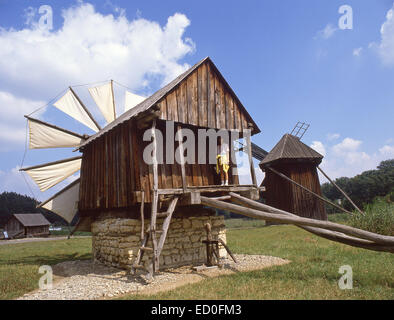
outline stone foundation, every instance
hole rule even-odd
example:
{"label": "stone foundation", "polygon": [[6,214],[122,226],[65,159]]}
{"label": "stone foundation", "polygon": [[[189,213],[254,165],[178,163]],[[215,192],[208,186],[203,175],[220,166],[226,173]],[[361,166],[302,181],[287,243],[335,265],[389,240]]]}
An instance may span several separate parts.
{"label": "stone foundation", "polygon": [[[206,246],[200,241],[206,239],[205,223],[209,222],[212,227],[212,232],[213,238],[219,237],[226,243],[226,236],[223,216],[198,216],[200,217],[177,218],[173,218],[168,231],[167,236],[160,258],[160,268],[163,269],[188,265],[198,265],[206,262]],[[107,215],[93,222],[91,226],[93,254],[94,260],[112,266],[124,269],[130,269],[136,258],[141,242],[141,221],[136,219],[119,218],[115,216]],[[152,258],[152,253],[148,251],[144,253],[142,262],[147,267]],[[227,252],[223,247],[219,245],[219,253],[220,257],[227,257]],[[161,225],[164,219],[158,219],[157,228],[161,231]],[[145,226],[149,225],[149,221],[145,219]],[[151,241],[149,241],[147,246],[152,247]]]}

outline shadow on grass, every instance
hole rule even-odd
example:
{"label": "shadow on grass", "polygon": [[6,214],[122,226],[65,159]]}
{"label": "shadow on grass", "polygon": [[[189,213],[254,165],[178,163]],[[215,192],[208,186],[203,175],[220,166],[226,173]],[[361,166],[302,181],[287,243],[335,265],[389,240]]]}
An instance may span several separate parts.
{"label": "shadow on grass", "polygon": [[71,254],[66,254],[44,255],[40,255],[26,256],[16,259],[12,259],[0,261],[0,266],[3,265],[21,264],[30,265],[53,265],[62,262],[72,260],[84,260],[91,259],[92,257],[91,253],[79,254],[81,253],[69,253]]}

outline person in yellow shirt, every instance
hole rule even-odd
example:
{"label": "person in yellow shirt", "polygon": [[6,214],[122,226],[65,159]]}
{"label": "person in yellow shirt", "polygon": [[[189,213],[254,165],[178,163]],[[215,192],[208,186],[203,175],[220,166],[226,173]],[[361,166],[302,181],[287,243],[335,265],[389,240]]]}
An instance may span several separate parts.
{"label": "person in yellow shirt", "polygon": [[220,174],[221,180],[221,185],[228,185],[228,171],[230,166],[229,165],[229,148],[228,144],[224,142],[222,137],[219,137],[218,144],[217,152],[218,152],[217,156],[217,160],[216,169],[217,173]]}

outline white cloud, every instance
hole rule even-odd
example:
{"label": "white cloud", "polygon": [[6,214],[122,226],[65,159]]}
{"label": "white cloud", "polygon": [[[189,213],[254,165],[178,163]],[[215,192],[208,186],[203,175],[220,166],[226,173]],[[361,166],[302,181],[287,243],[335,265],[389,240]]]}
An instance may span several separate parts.
{"label": "white cloud", "polygon": [[[367,153],[361,149],[362,141],[347,137],[339,143],[332,146],[324,146],[326,151],[326,155],[322,162],[321,166],[332,179],[344,176],[347,177],[352,177],[363,172],[363,171],[376,169],[380,162],[394,157],[394,145],[385,145],[372,153]],[[327,181],[324,177],[320,176],[321,182]]]}
{"label": "white cloud", "polygon": [[30,113],[45,103],[42,101],[35,101],[17,97],[8,92],[0,91],[0,151],[8,151],[18,149],[23,145],[26,136],[25,119],[23,116]]}
{"label": "white cloud", "polygon": [[22,30],[8,29],[0,29],[0,67],[2,71],[2,78],[7,81],[10,87],[28,88],[30,95],[37,94],[41,97],[44,92],[56,92],[68,85],[99,81],[113,78],[126,84],[133,89],[140,89],[145,79],[154,76],[167,81],[172,79],[187,68],[187,64],[177,62],[188,54],[194,52],[194,43],[188,38],[184,39],[183,35],[190,22],[184,14],[176,13],[168,18],[166,25],[162,27],[156,22],[141,18],[129,21],[124,14],[116,16],[110,14],[106,15],[96,12],[94,6],[88,3],[80,3],[61,12],[64,22],[60,29],[52,31],[40,29],[30,13],[28,27]]}
{"label": "white cloud", "polygon": [[362,143],[362,141],[353,139],[348,137],[341,142],[340,143],[333,146],[333,151],[338,154],[349,152],[356,151]]}
{"label": "white cloud", "polygon": [[184,32],[191,22],[184,14],[176,13],[168,18],[167,22],[163,27],[157,22],[139,17],[133,20],[128,20],[123,10],[117,7],[113,9],[118,15],[104,15],[96,11],[93,4],[78,2],[78,4],[62,11],[63,25],[57,30],[50,31],[39,28],[37,21],[37,9],[30,7],[25,10],[25,19],[26,27],[20,30],[0,28],[0,64],[2,88],[0,92],[0,147],[2,151],[15,147],[15,142],[23,142],[25,134],[25,124],[23,115],[29,113],[46,102],[40,100],[51,98],[67,86],[113,79],[125,84],[134,91],[144,90],[146,94],[153,91],[152,85],[170,81],[190,66],[188,64],[178,62],[187,55],[194,52],[195,46],[191,38],[184,38]]}
{"label": "white cloud", "polygon": [[319,153],[324,156],[326,155],[326,151],[324,146],[322,142],[318,141],[313,141],[311,145],[309,146],[313,149]]}
{"label": "white cloud", "polygon": [[385,21],[382,25],[380,30],[381,38],[379,44],[369,46],[377,49],[380,56],[384,64],[390,65],[394,65],[394,4],[393,7],[387,12]]}
{"label": "white cloud", "polygon": [[317,36],[314,38],[320,38],[327,39],[333,36],[334,34],[338,29],[331,24],[327,24],[324,29],[320,30],[317,32]]}
{"label": "white cloud", "polygon": [[379,151],[382,155],[390,157],[394,157],[394,146],[384,145],[383,147],[379,149]]}
{"label": "white cloud", "polygon": [[357,48],[356,47],[353,51],[353,55],[356,56],[360,56],[363,48],[361,47]]}
{"label": "white cloud", "polygon": [[340,136],[340,134],[336,133],[328,133],[326,136],[326,137],[329,141],[338,139]]}

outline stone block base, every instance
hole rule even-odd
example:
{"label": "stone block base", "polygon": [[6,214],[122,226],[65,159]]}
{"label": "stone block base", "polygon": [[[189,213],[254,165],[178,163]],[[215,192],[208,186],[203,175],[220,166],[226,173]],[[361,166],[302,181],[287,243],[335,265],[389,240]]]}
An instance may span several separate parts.
{"label": "stone block base", "polygon": [[[160,269],[163,269],[188,265],[197,265],[206,262],[206,246],[200,241],[206,239],[205,223],[209,222],[212,227],[212,234],[214,238],[219,237],[226,243],[226,233],[223,216],[198,216],[200,217],[177,218],[173,218],[168,231],[167,236],[160,258]],[[91,224],[93,254],[94,260],[103,263],[107,265],[129,270],[136,259],[141,242],[141,221],[136,219],[121,218],[107,214],[103,217],[96,220]],[[142,262],[146,267],[152,258],[152,253],[147,251],[144,255]],[[223,247],[219,246],[219,253],[220,257],[227,257],[227,252]],[[157,228],[161,231],[161,225],[164,219],[158,219]],[[145,228],[149,224],[149,220],[145,220]],[[147,246],[152,247],[151,241],[149,241]]]}

